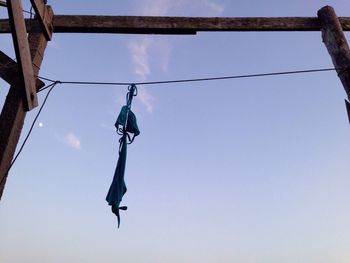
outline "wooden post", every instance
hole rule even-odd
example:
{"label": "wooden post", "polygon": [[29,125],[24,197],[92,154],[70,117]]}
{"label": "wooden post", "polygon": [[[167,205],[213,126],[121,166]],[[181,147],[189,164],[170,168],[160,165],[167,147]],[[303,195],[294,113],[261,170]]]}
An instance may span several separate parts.
{"label": "wooden post", "polygon": [[28,111],[38,106],[34,77],[27,36],[27,33],[22,8],[21,0],[12,0],[7,2],[7,6],[13,41],[15,51],[18,64],[19,78],[23,83],[24,90],[23,94],[25,94],[26,101],[25,106]]}
{"label": "wooden post", "polygon": [[[26,114],[25,107],[25,102],[23,96],[23,86],[19,85],[12,85],[6,98],[0,117],[0,200],[2,195],[7,177],[7,173],[12,161],[14,154],[21,132]],[[29,33],[28,39],[31,55],[31,60],[35,66],[33,66],[34,75],[38,75],[40,66],[42,62],[44,52],[48,42],[45,35],[42,33]],[[52,9],[48,8],[49,12],[50,21],[52,21],[53,13]]]}
{"label": "wooden post", "polygon": [[[331,57],[334,65],[337,70],[338,75],[342,83],[349,100],[350,98],[350,49],[342,29],[342,27],[336,14],[333,8],[329,6],[326,6],[318,11],[318,16],[321,24],[322,36],[323,41],[326,46]],[[348,100],[345,100],[348,116],[350,122],[350,104]]]}

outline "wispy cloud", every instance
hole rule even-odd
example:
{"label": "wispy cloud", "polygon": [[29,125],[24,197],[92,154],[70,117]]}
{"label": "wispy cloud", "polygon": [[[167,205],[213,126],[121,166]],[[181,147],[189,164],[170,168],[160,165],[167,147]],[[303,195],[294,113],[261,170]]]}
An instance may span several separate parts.
{"label": "wispy cloud", "polygon": [[213,15],[218,15],[222,14],[224,10],[224,6],[223,5],[218,3],[214,1],[207,0],[203,2],[205,3],[204,4],[208,7],[208,11],[214,12],[213,13]]}
{"label": "wispy cloud", "polygon": [[[128,48],[130,53],[134,74],[142,81],[146,81],[148,76],[151,75],[153,67],[158,67],[161,71],[166,72],[171,58],[172,46],[168,40],[163,38],[154,38],[147,36],[140,39],[133,40],[128,43]],[[142,5],[139,6],[139,11],[137,11],[143,15],[156,16],[163,16],[170,15],[174,13],[182,13],[200,15],[220,15],[224,10],[224,6],[213,0],[180,0],[176,1],[170,0],[145,0]],[[144,88],[140,88],[138,97],[140,102],[144,105],[149,113],[152,113],[154,109],[155,97]]]}
{"label": "wispy cloud", "polygon": [[136,75],[143,81],[147,80],[147,76],[151,74],[151,56],[152,58],[153,66],[160,68],[163,71],[167,71],[170,59],[172,48],[168,40],[164,38],[160,39],[154,39],[150,37],[144,37],[143,39],[131,41],[128,43],[128,47],[131,57],[134,73]]}
{"label": "wispy cloud", "polygon": [[80,140],[74,133],[70,132],[65,135],[63,139],[65,143],[65,144],[74,149],[79,150],[81,149],[81,142]]}
{"label": "wispy cloud", "polygon": [[[144,81],[151,72],[150,60],[149,59],[151,51],[153,56],[161,53],[162,55],[156,57],[163,58],[159,60],[162,69],[165,70],[167,69],[169,55],[171,50],[170,46],[164,42],[157,40],[148,36],[141,39],[129,42],[128,47],[132,58],[132,62],[134,67],[134,72],[140,79]],[[163,16],[167,14],[176,4],[171,0],[146,0],[140,7],[139,12],[143,15]],[[140,92],[148,99],[142,99],[142,101],[149,101],[150,95],[146,96],[147,92]]]}
{"label": "wispy cloud", "polygon": [[175,1],[171,0],[147,0],[138,8],[140,8],[139,12],[143,15],[159,16],[172,15],[189,15],[200,16],[205,15],[214,16],[222,14],[224,10],[224,5],[219,2],[221,1],[213,0],[179,0]]}
{"label": "wispy cloud", "polygon": [[176,1],[168,0],[147,0],[149,1],[145,1],[141,8],[140,13],[141,11],[142,15],[158,16],[162,16],[166,15],[171,8],[175,5],[176,5]]}
{"label": "wispy cloud", "polygon": [[155,99],[145,88],[141,87],[138,90],[138,98],[141,102],[146,108],[149,113],[152,113],[154,109],[154,105]]}
{"label": "wispy cloud", "polygon": [[[142,81],[146,80],[148,75],[151,73],[149,61],[149,56],[150,48],[153,42],[152,38],[146,37],[141,40],[133,41],[129,43],[128,47],[131,54],[133,66],[134,68],[134,72]],[[138,91],[138,95],[137,97],[139,100],[146,108],[149,113],[153,113],[154,105],[155,98],[148,92],[144,88],[140,87]]]}
{"label": "wispy cloud", "polygon": [[149,76],[150,72],[150,69],[148,55],[149,57],[149,49],[152,42],[153,41],[149,38],[145,38],[137,41],[133,41],[129,42],[128,47],[132,58],[132,62],[134,66],[134,73],[138,76],[143,80],[145,80],[148,74]]}

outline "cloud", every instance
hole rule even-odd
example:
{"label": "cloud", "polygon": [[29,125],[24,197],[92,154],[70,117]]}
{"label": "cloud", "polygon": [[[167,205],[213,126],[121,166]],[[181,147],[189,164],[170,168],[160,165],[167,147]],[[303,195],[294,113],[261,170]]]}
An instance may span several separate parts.
{"label": "cloud", "polygon": [[[129,42],[128,48],[131,54],[131,58],[134,69],[134,73],[144,82],[149,74],[151,74],[150,63],[149,58],[151,51],[151,46],[155,47],[154,42],[150,37],[145,37],[142,39]],[[137,97],[139,100],[146,108],[149,113],[153,113],[154,105],[155,98],[148,92],[144,88],[140,87],[138,91],[138,95]],[[161,61],[161,66],[163,69],[167,69],[168,59],[167,61],[168,56],[166,54]]]}
{"label": "cloud", "polygon": [[155,99],[145,88],[141,87],[139,87],[138,90],[138,95],[137,97],[146,108],[149,113],[151,113],[153,112]]}
{"label": "cloud", "polygon": [[142,15],[155,16],[164,16],[168,15],[183,16],[183,15],[188,16],[201,16],[203,15],[214,16],[222,14],[224,10],[224,5],[219,3],[219,1],[215,0],[179,0],[175,1],[171,0],[147,0],[139,7],[139,11]]}
{"label": "cloud", "polygon": [[222,14],[224,10],[224,6],[220,4],[219,4],[214,1],[206,0],[208,1],[204,1],[204,3],[208,8],[211,11],[216,15]]}
{"label": "cloud", "polygon": [[153,66],[159,67],[163,71],[167,71],[170,59],[172,48],[171,44],[166,38],[156,39],[147,36],[140,40],[136,40],[128,42],[128,47],[131,57],[134,73],[136,75],[143,81],[147,80],[147,76],[151,74],[151,59],[152,57]]}
{"label": "cloud", "polygon": [[[152,38],[148,36],[136,40],[128,42],[128,48],[131,55],[132,64],[134,68],[134,72],[142,81],[146,80],[147,76],[151,74],[150,57],[155,58],[154,60],[163,71],[167,70],[171,55],[172,47],[169,41],[163,38]],[[214,0],[180,0],[176,1],[168,0],[146,0],[138,7],[139,11],[138,12],[144,15],[163,16],[175,13],[186,13],[198,15],[220,15],[224,10],[224,6],[216,1]]]}
{"label": "cloud", "polygon": [[[128,43],[128,49],[130,53],[134,74],[142,81],[146,81],[148,76],[152,73],[152,68],[157,67],[164,72],[167,72],[173,47],[166,38],[154,38],[147,36],[140,39],[133,40]],[[180,0],[176,1],[168,0],[145,0],[142,5],[139,6],[138,12],[143,15],[154,16],[164,16],[176,13],[183,14],[185,9],[186,13],[200,15],[206,14],[211,15],[220,15],[224,10],[224,6],[218,3],[214,0]],[[155,98],[145,89],[139,87],[139,100],[146,108],[149,113],[153,113]]]}
{"label": "cloud", "polygon": [[145,1],[141,8],[141,13],[142,15],[155,16],[163,16],[167,14],[169,10],[173,7],[176,1],[166,0],[147,0],[149,1]]}
{"label": "cloud", "polygon": [[131,54],[132,60],[132,62],[134,66],[134,73],[138,76],[143,80],[145,80],[148,74],[149,75],[150,73],[150,69],[149,62],[148,58],[149,48],[152,42],[153,41],[149,38],[145,38],[140,41],[135,41],[129,42],[128,47]]}
{"label": "cloud", "polygon": [[[168,65],[171,49],[170,45],[166,43],[161,41],[157,41],[150,37],[145,37],[142,39],[129,42],[128,47],[131,54],[132,60],[134,67],[134,73],[139,76],[142,81],[146,80],[147,76],[151,74],[151,69],[149,59],[152,46],[153,48],[153,53],[157,53],[161,55],[156,57],[159,58],[160,65],[163,70],[166,70]],[[176,1],[168,0],[148,0],[143,2],[143,6],[142,4],[139,11],[142,15],[155,16],[164,16],[176,5]],[[141,100],[144,101],[150,101],[148,100]],[[148,94],[146,91],[144,94]],[[148,98],[150,96],[145,96]]]}
{"label": "cloud", "polygon": [[71,133],[66,134],[63,139],[64,139],[65,144],[74,149],[79,150],[81,149],[81,142],[80,140],[74,133],[70,132]]}

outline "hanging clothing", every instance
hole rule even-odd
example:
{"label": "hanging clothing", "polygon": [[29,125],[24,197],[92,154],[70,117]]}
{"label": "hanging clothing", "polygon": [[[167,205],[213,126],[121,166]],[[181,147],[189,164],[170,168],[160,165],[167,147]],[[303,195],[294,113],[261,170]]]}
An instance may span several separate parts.
{"label": "hanging clothing", "polygon": [[120,206],[123,197],[127,190],[124,178],[126,164],[127,150],[127,145],[132,143],[135,137],[141,133],[138,128],[135,114],[131,110],[132,98],[137,95],[137,89],[135,85],[131,85],[128,89],[129,91],[127,94],[127,104],[123,106],[118,116],[115,126],[118,134],[122,135],[119,141],[120,144],[119,149],[119,155],[117,164],[112,182],[107,195],[106,200],[111,207],[113,213],[117,216],[118,224],[118,229],[120,225],[120,215],[119,210],[127,210],[127,206]]}

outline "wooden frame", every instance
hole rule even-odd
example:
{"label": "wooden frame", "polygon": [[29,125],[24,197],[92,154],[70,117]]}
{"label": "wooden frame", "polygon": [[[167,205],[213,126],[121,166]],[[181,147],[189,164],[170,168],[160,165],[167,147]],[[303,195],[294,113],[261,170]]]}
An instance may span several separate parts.
{"label": "wooden frame", "polygon": [[[14,44],[19,54],[18,63],[23,68],[17,73],[13,70],[14,62],[0,53],[0,76],[10,82],[14,80],[14,75],[26,77],[25,84],[32,89],[34,88],[32,73],[29,66],[30,62],[32,60],[36,66],[33,73],[38,74],[44,51],[48,40],[51,40],[51,32],[62,33],[118,33],[141,34],[194,34],[203,31],[322,31],[323,40],[329,52],[348,97],[350,100],[350,51],[343,31],[350,31],[350,17],[337,17],[333,9],[327,6],[319,10],[318,17],[275,17],[271,18],[261,17],[244,18],[212,17],[153,17],[131,16],[81,16],[53,15],[52,9],[40,0],[31,0],[39,20],[24,20],[19,6],[20,0],[10,0],[12,5],[9,9],[10,19],[0,19],[0,33],[12,33],[14,37]],[[23,124],[25,116],[23,105],[23,98],[19,92],[18,84],[12,84],[0,116],[0,200],[5,184],[8,170],[10,166]],[[19,47],[28,44],[25,38],[25,29],[29,32],[29,42],[31,47],[31,60],[27,51],[23,55]],[[350,102],[346,100],[349,117],[350,121]],[[12,69],[3,66],[8,63]],[[27,94],[28,101],[32,93]]]}

